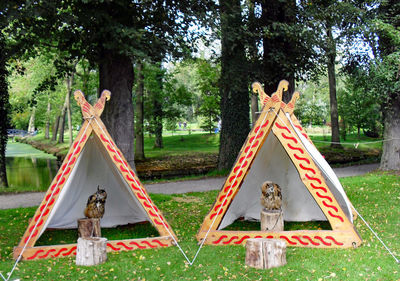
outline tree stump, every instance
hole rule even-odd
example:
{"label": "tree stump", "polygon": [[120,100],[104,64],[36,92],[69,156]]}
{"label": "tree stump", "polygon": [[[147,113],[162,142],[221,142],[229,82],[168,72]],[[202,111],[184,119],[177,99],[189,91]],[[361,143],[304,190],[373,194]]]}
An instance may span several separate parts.
{"label": "tree stump", "polygon": [[264,208],[261,212],[260,220],[261,224],[261,231],[283,231],[284,229],[284,225],[283,214],[282,210],[268,210]]}
{"label": "tree stump", "polygon": [[97,237],[101,237],[100,219],[98,218],[86,218],[82,219],[78,219],[78,237],[85,238]]}
{"label": "tree stump", "polygon": [[76,265],[91,266],[103,263],[107,260],[107,239],[100,237],[95,237],[91,238],[78,238],[77,247],[76,261]]}
{"label": "tree stump", "polygon": [[286,264],[286,242],[279,239],[250,238],[246,242],[246,253],[245,264],[251,267],[259,269],[267,269],[282,266]]}

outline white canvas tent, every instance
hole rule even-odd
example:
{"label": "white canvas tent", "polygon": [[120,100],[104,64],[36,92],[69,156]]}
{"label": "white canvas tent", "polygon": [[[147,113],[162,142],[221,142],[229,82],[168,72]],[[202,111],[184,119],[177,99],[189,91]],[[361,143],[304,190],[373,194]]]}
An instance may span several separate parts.
{"label": "white canvas tent", "polygon": [[[282,190],[283,198],[282,207],[285,221],[323,221],[328,220],[315,200],[302,182],[299,173],[280,142],[272,132],[267,138],[254,161],[238,193],[235,197],[225,215],[218,229],[222,229],[234,222],[237,219],[242,217],[246,220],[260,220],[261,206],[259,202],[261,194],[261,185],[268,180],[278,184]],[[350,202],[335,174],[328,174],[328,171],[321,169],[322,175],[329,188],[350,221],[353,221]],[[293,126],[289,129],[294,133],[297,140],[301,141],[315,162],[322,166],[326,165],[331,169],[329,165],[326,161],[311,143]],[[330,179],[336,179],[336,182]]]}
{"label": "white canvas tent", "polygon": [[85,120],[65,159],[26,230],[18,246],[14,248],[14,259],[38,259],[72,255],[76,255],[76,244],[41,246],[35,246],[36,242],[47,228],[76,228],[78,219],[83,218],[83,213],[88,197],[96,191],[98,185],[105,189],[108,195],[106,202],[104,216],[101,220],[101,227],[109,227],[145,221],[149,221],[159,233],[160,237],[154,237],[107,241],[107,251],[121,251],[171,246],[177,238],[161,213],[152,201],[147,192],[112,139],[100,118],[104,108],[105,103],[110,97],[110,91],[103,91],[102,95],[93,108],[85,99],[83,93],[77,91],[74,95],[81,108]]}
{"label": "white canvas tent", "polygon": [[[289,245],[308,247],[352,247],[360,245],[361,240],[353,225],[353,220],[351,204],[333,171],[313,145],[299,123],[293,113],[294,105],[299,94],[295,93],[290,103],[286,104],[281,101],[283,91],[289,84],[285,81],[281,81],[277,91],[270,97],[265,94],[258,82],[253,88],[260,93],[260,99],[264,106],[258,119],[241,150],[234,165],[209,213],[205,218],[197,236],[198,240],[206,239],[204,243],[218,245],[242,244],[249,238],[261,237],[285,239]],[[262,183],[268,180],[279,184],[282,190],[284,221],[299,221],[328,220],[333,230],[325,230],[311,231],[307,230],[295,231],[226,231],[225,228],[239,218],[250,220],[259,220],[261,210],[260,199]]]}
{"label": "white canvas tent", "polygon": [[88,197],[96,191],[98,185],[108,193],[106,204],[106,211],[104,216],[101,220],[101,227],[113,227],[120,225],[145,221],[150,221],[145,211],[140,204],[121,173],[114,164],[103,146],[97,136],[92,135],[87,142],[83,149],[52,210],[43,229],[47,228],[76,228],[78,219],[82,218],[83,214],[83,210],[86,205]]}

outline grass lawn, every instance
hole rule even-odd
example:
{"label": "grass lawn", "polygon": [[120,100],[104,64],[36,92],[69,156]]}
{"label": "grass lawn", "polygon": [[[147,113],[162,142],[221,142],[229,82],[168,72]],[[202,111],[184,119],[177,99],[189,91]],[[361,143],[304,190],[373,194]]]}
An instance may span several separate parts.
{"label": "grass lawn", "polygon": [[189,153],[218,153],[219,143],[219,135],[215,134],[199,133],[194,134],[186,135],[179,135],[163,136],[163,142],[164,148],[160,149],[158,148],[154,148],[154,137],[150,138],[151,137],[146,136],[144,140],[144,144],[145,156],[149,158],[159,158],[167,156],[176,156],[183,155]]}
{"label": "grass lawn", "polygon": [[[154,148],[154,135],[152,138],[146,133],[144,140],[145,141],[144,148],[146,157],[151,158],[159,158],[167,156],[175,156],[190,153],[218,153],[219,143],[219,134],[209,134],[202,132],[193,132],[189,135],[188,132],[179,132],[179,134],[172,135],[164,131],[163,142],[164,147],[162,149]],[[358,138],[357,134],[348,134],[345,140],[341,139],[341,142],[344,148],[352,148],[359,151],[382,150],[382,144],[379,140],[362,135]],[[45,139],[43,132],[29,139],[42,143],[47,146],[52,146],[64,152],[62,153],[67,153],[69,146],[67,133],[65,136],[65,144],[59,144]],[[329,143],[331,138],[330,135],[310,135],[310,138],[316,143],[314,143],[319,150],[329,150],[330,145]],[[356,149],[354,144],[358,143],[360,143]]]}
{"label": "grass lawn", "polygon": [[[287,248],[287,266],[264,271],[247,267],[244,263],[246,249],[242,246],[204,246],[193,266],[187,264],[177,247],[154,250],[139,250],[131,252],[109,253],[107,263],[93,267],[83,267],[75,266],[75,257],[34,261],[25,261],[20,263],[14,273],[13,279],[30,280],[210,280],[321,280],[329,279],[336,280],[400,280],[400,267],[375,238],[359,218],[354,222],[364,242],[358,249],[321,249]],[[398,232],[400,224],[400,176],[386,173],[375,173],[360,177],[343,178],[341,181],[352,203],[399,258],[400,254],[400,238]],[[157,206],[161,209],[177,235],[181,246],[191,260],[198,248],[194,237],[204,217],[215,199],[217,191],[176,195],[151,195]],[[28,220],[34,214],[35,208],[24,208],[22,209],[0,210],[0,271],[4,275],[13,267],[12,249],[18,242],[24,231]],[[135,237],[151,236],[155,234],[149,224],[104,231],[103,236],[114,239],[128,235]],[[68,243],[76,240],[76,233],[69,231],[58,233],[54,231],[45,234],[40,243]],[[250,229],[255,226],[242,224],[236,227]],[[288,224],[287,229],[299,228],[299,224]],[[305,224],[312,228],[314,224]]]}

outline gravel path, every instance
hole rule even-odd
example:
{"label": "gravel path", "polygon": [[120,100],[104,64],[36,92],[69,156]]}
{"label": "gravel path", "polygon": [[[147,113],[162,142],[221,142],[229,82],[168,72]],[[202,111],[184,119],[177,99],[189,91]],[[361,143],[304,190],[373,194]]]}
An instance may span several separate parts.
{"label": "gravel path", "polygon": [[[196,180],[192,180],[173,182],[146,184],[145,186],[148,192],[152,193],[175,194],[179,193],[196,192],[215,190],[219,190],[224,182],[225,177],[221,177],[217,178],[211,178]],[[41,192],[37,193],[26,193],[14,195],[0,195],[0,209],[6,209],[23,207],[38,206],[44,197],[45,192]],[[344,177],[362,175],[371,171],[375,170],[380,166],[377,164],[370,164],[366,165],[355,166],[333,169],[338,177]]]}

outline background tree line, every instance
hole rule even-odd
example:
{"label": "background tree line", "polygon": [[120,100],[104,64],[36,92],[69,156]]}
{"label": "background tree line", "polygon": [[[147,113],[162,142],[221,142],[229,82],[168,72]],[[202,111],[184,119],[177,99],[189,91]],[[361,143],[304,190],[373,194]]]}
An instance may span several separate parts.
{"label": "background tree line", "polygon": [[[307,82],[306,95],[311,95],[312,100],[299,104],[298,113],[305,123],[319,124],[329,120],[332,130],[332,145],[339,146],[339,114],[344,132],[353,127],[376,135],[383,127],[385,140],[381,169],[400,169],[399,99],[399,18],[400,4],[393,0],[383,1],[334,0],[326,1],[257,1],[221,0],[218,4],[212,1],[112,1],[43,0],[39,1],[8,1],[0,5],[1,42],[0,69],[2,81],[0,112],[3,122],[1,128],[0,164],[4,163],[7,127],[29,127],[29,123],[45,129],[47,135],[59,133],[58,141],[63,141],[65,122],[70,130],[80,122],[79,111],[69,100],[72,90],[80,87],[91,101],[95,100],[102,89],[108,88],[114,96],[107,105],[102,117],[108,129],[130,164],[134,167],[134,159],[144,159],[141,141],[146,130],[156,137],[154,147],[162,147],[162,134],[164,126],[173,129],[182,117],[189,120],[195,116],[202,116],[202,127],[211,133],[219,119],[222,125],[220,134],[219,169],[230,169],[246,137],[259,106],[249,87],[256,80],[262,82],[267,93],[273,93],[281,79],[289,80],[292,86],[283,98],[288,101],[296,83]],[[207,45],[219,40],[221,47],[212,57],[192,60],[201,39]],[[329,103],[321,95],[322,89],[329,94]],[[134,151],[134,135],[137,139],[136,157]],[[1,171],[2,185],[6,184],[4,177]]]}

